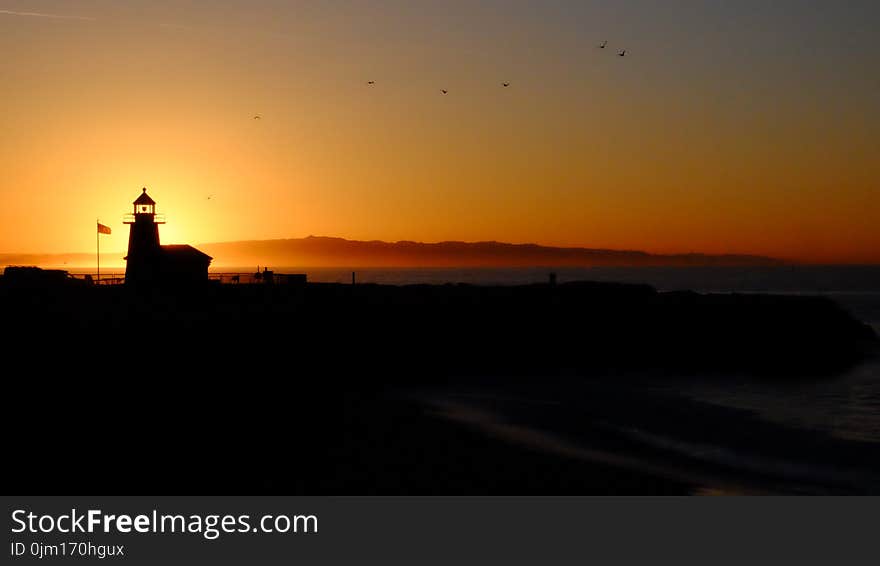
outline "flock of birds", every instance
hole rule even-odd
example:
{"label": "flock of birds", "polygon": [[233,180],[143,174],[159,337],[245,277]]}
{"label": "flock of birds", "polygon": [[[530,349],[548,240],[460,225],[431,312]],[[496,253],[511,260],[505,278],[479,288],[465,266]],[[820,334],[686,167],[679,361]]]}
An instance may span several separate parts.
{"label": "flock of birds", "polygon": [[[607,45],[608,45],[608,41],[607,40],[596,46],[601,49],[606,49]],[[625,57],[628,50],[624,49],[623,50],[619,50],[617,54],[621,57]]]}
{"label": "flock of birds", "polygon": [[[501,83],[501,84],[504,88],[509,87],[511,83],[506,81]],[[369,86],[372,86],[376,84],[374,80],[370,80],[365,83]],[[440,89],[441,94],[445,95],[449,93],[448,89]]]}
{"label": "flock of birds", "polygon": [[[606,49],[608,45],[608,41],[606,40],[596,46],[600,49]],[[627,53],[627,49],[622,49],[617,52],[618,57],[625,57]],[[374,86],[376,83],[375,79],[366,81],[367,86]],[[501,86],[505,88],[510,87],[511,83],[507,81],[503,81],[505,82],[501,82]],[[444,88],[439,90],[443,96],[449,94],[449,90]],[[261,120],[262,116],[258,114],[253,117],[254,120]]]}

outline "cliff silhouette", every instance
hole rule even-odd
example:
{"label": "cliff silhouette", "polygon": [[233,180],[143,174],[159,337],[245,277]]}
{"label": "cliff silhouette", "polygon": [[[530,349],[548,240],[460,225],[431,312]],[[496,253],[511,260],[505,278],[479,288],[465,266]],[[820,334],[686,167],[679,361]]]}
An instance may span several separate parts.
{"label": "cliff silhouette", "polygon": [[298,265],[317,267],[521,267],[548,266],[568,267],[611,266],[763,266],[784,264],[781,260],[755,255],[719,255],[697,254],[660,255],[634,250],[616,250],[573,247],[554,247],[535,244],[515,244],[492,241],[480,242],[447,241],[435,243],[404,241],[393,242],[348,240],[343,238],[310,236],[305,238],[262,240],[199,244],[199,248],[226,265],[249,265],[253,264]]}

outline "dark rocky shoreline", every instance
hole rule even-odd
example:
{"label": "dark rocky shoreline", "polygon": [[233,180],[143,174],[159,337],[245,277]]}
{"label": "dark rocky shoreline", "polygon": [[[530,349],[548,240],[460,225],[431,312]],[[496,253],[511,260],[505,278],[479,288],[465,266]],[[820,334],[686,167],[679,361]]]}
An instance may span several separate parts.
{"label": "dark rocky shoreline", "polygon": [[877,335],[831,301],[820,297],[659,293],[647,286],[589,283],[511,287],[342,285],[338,284],[213,286],[182,293],[137,293],[124,287],[67,286],[23,289],[0,286],[7,382],[11,384],[7,430],[12,431],[11,450],[22,457],[13,474],[18,486],[175,492],[394,493],[556,493],[689,493],[700,487],[687,479],[542,452],[501,441],[434,415],[428,406],[399,394],[404,389],[467,382],[470,375],[487,382],[511,384],[601,375],[623,380],[630,374],[720,376],[746,371],[767,379],[794,379],[809,375],[830,377],[876,350]]}
{"label": "dark rocky shoreline", "polygon": [[711,373],[742,372],[781,376],[833,374],[863,360],[877,345],[876,333],[826,297],[746,294],[700,294],[692,292],[658,292],[646,285],[583,282],[500,287],[460,285],[412,285],[408,286],[320,284],[290,285],[215,285],[185,292],[140,292],[124,287],[57,286],[38,289],[0,288],[0,301],[7,327],[18,330],[10,340],[25,352],[35,345],[30,338],[51,339],[51,348],[68,353],[89,347],[88,339],[100,336],[105,359],[127,365],[128,349],[138,343],[152,343],[151,357],[174,358],[165,371],[220,369],[260,370],[266,363],[321,370],[360,382],[359,372],[411,378],[414,368],[423,376],[440,377],[450,373],[503,374],[520,373],[541,375],[599,370],[642,370]]}

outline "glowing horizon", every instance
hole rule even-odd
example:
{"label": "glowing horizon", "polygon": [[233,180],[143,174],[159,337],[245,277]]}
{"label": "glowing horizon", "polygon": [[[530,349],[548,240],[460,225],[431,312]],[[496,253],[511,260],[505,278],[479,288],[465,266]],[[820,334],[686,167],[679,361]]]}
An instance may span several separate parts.
{"label": "glowing horizon", "polygon": [[859,0],[840,7],[816,0],[724,3],[690,0],[662,7],[648,1],[387,1],[332,3],[243,2],[166,4],[99,0],[0,1],[0,37],[3,110],[0,114],[0,253],[87,253],[94,250],[96,218],[114,230],[100,242],[102,251],[124,253],[128,232],[121,219],[145,185],[168,221],[160,230],[163,243],[202,243],[306,237],[311,234],[359,240],[497,241],[555,246],[641,250],[651,253],[753,254],[806,263],[880,263],[880,88],[875,69],[880,67],[880,4]]}

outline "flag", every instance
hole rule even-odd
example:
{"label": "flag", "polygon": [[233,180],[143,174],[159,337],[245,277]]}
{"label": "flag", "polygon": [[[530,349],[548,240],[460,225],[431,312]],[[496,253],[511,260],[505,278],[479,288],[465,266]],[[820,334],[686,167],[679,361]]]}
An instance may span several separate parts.
{"label": "flag", "polygon": [[111,234],[111,230],[110,227],[104,225],[99,222],[97,224],[97,232],[100,234]]}

